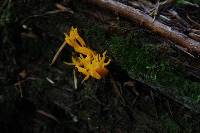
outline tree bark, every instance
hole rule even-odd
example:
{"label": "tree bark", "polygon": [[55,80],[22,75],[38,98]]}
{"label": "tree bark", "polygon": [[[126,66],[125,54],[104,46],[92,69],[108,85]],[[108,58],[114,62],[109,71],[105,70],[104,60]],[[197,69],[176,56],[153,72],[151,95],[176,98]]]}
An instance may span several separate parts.
{"label": "tree bark", "polygon": [[132,7],[128,6],[116,1],[110,0],[82,0],[100,7],[111,11],[116,14],[116,13],[122,17],[124,17],[138,24],[140,25],[138,26],[143,26],[148,29],[155,33],[156,33],[165,38],[177,44],[178,45],[183,47],[187,49],[187,53],[188,52],[194,55],[195,54],[200,55],[200,42],[194,40],[190,38],[186,35],[177,31],[166,25],[156,20],[154,21],[152,17],[146,14],[145,14],[139,10]]}

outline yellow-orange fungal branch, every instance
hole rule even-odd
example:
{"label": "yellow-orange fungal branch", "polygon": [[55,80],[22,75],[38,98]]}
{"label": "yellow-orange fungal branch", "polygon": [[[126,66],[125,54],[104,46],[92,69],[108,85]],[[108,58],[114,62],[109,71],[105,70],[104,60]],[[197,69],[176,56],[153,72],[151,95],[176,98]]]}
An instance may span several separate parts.
{"label": "yellow-orange fungal branch", "polygon": [[74,56],[72,56],[72,63],[66,63],[64,64],[70,65],[74,65],[77,70],[84,75],[85,75],[84,81],[88,79],[90,76],[96,79],[100,79],[105,76],[108,72],[108,70],[106,67],[110,62],[111,60],[109,59],[108,58],[106,62],[106,50],[102,55],[102,56],[86,46],[86,44],[83,39],[82,39],[78,33],[78,32],[77,28],[75,28],[71,27],[69,34],[70,35],[65,34],[65,42],[63,43],[54,57],[52,61],[52,65],[54,63],[59,54],[66,44],[67,44],[73,48],[75,52],[79,53],[80,54],[78,57]]}

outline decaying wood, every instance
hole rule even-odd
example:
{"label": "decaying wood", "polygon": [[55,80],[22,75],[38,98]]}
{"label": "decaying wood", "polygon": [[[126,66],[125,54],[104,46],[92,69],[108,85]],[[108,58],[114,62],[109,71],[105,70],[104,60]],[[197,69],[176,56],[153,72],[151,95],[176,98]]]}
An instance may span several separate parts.
{"label": "decaying wood", "polygon": [[143,26],[148,29],[173,42],[180,46],[184,47],[185,48],[192,54],[196,54],[200,55],[200,42],[196,41],[184,34],[179,32],[176,30],[156,20],[154,21],[152,17],[148,15],[145,14],[139,10],[132,7],[128,6],[116,1],[110,0],[82,0],[90,3],[91,3],[105,9],[112,11],[112,12],[128,19],[140,25],[141,26]]}

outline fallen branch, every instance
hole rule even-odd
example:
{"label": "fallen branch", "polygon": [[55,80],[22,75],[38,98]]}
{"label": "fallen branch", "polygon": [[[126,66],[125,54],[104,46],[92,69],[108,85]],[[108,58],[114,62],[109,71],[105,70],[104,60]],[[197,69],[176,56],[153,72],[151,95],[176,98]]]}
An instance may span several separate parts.
{"label": "fallen branch", "polygon": [[90,3],[91,3],[98,6],[102,8],[104,8],[120,15],[121,16],[126,18],[154,32],[154,33],[158,33],[161,36],[175,43],[180,46],[184,47],[185,48],[192,54],[196,54],[200,55],[200,42],[196,41],[192,39],[186,35],[177,31],[166,25],[156,20],[154,22],[153,18],[148,15],[145,14],[139,10],[132,7],[128,6],[116,1],[110,0],[82,0]]}

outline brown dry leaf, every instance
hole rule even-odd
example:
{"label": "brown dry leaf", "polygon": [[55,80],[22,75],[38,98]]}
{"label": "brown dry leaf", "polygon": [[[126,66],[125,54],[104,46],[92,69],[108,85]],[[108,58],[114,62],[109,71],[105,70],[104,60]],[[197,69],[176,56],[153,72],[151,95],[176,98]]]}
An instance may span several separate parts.
{"label": "brown dry leaf", "polygon": [[68,12],[72,14],[75,12],[71,11],[73,10],[69,8],[62,5],[58,3],[55,4],[55,5],[58,10],[62,12]]}
{"label": "brown dry leaf", "polygon": [[68,9],[64,6],[58,3],[55,4],[55,5],[59,10],[64,11]]}
{"label": "brown dry leaf", "polygon": [[23,79],[25,79],[26,78],[28,74],[26,69],[24,69],[17,74]]}

